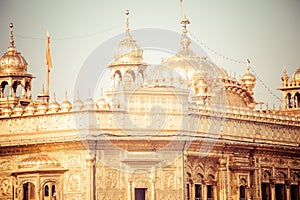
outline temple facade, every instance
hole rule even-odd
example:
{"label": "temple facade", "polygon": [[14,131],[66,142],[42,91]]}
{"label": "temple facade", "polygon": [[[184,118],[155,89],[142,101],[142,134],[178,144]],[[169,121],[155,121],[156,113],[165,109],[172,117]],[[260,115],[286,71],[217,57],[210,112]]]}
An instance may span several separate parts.
{"label": "temple facade", "polygon": [[195,54],[190,48],[191,41],[187,34],[189,21],[185,16],[181,22],[183,28],[180,48],[177,54],[165,59],[159,65],[149,65],[143,59],[143,52],[130,33],[128,19],[129,12],[126,11],[126,30],[124,38],[115,49],[114,61],[106,67],[110,72],[111,87],[96,100],[90,97],[83,101],[78,99],[71,103],[66,95],[65,101],[58,103],[53,95],[49,102],[32,98],[31,90],[33,75],[27,73],[28,63],[15,46],[13,35],[13,24],[10,25],[10,46],[0,60],[0,199],[21,200],[213,200],[300,200],[300,192],[300,68],[289,78],[285,70],[282,76],[282,109],[258,109],[253,90],[255,86],[256,78],[250,71],[250,65],[245,67],[245,73],[239,80],[228,75],[226,71],[205,57]]}

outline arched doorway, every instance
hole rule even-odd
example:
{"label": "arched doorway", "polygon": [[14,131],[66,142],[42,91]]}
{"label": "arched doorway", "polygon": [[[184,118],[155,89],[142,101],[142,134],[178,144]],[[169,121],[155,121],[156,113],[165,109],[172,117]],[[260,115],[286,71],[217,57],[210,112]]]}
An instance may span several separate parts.
{"label": "arched doorway", "polygon": [[35,185],[32,183],[30,182],[26,182],[28,183],[24,183],[23,186],[23,200],[35,200],[36,198],[35,189]]}

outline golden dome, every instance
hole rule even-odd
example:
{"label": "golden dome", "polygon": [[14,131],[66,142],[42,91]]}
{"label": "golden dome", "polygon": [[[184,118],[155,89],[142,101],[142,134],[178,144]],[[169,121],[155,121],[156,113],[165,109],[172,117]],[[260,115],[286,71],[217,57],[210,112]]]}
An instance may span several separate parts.
{"label": "golden dome", "polygon": [[18,53],[14,45],[13,32],[12,27],[13,29],[13,25],[11,22],[10,27],[10,46],[8,49],[0,59],[0,74],[5,75],[23,75],[27,73],[27,67],[28,65],[26,61],[19,51]]}
{"label": "golden dome", "polygon": [[281,79],[283,82],[287,82],[289,78],[286,73],[286,68],[284,68],[284,71],[282,76]]}
{"label": "golden dome", "polygon": [[39,114],[43,114],[47,112],[47,106],[45,102],[40,102],[37,106],[36,110],[37,112],[35,113]]}
{"label": "golden dome", "polygon": [[73,102],[73,110],[76,111],[80,111],[82,109],[83,105],[83,101],[78,98],[78,99]]}
{"label": "golden dome", "polygon": [[189,47],[191,43],[190,39],[187,35],[187,24],[190,24],[190,22],[185,16],[181,22],[183,29],[182,37],[180,42],[182,46],[181,50],[175,55],[169,58],[165,59],[162,63],[162,65],[173,69],[180,74],[184,76],[185,80],[187,80],[189,85],[193,82],[193,75],[197,74],[201,74],[206,79],[208,86],[213,79],[217,79],[221,77],[226,77],[228,76],[227,72],[212,62],[206,59],[206,57],[200,57],[195,54]]}
{"label": "golden dome", "polygon": [[70,111],[72,109],[72,105],[70,101],[68,99],[67,94],[66,92],[66,96],[65,99],[62,103],[60,107],[61,109],[61,111],[66,112]]}
{"label": "golden dome", "polygon": [[255,74],[254,76],[248,69],[247,71],[242,77],[242,79],[245,83],[246,81],[255,82],[256,80]]}
{"label": "golden dome", "polygon": [[103,95],[102,88],[101,91],[101,95],[98,101],[97,102],[96,107],[97,105],[98,110],[107,109],[108,108],[108,104],[106,99]]}
{"label": "golden dome", "polygon": [[300,83],[300,67],[294,72],[293,77],[293,81],[297,82],[295,83]]}
{"label": "golden dome", "polygon": [[[247,89],[250,93],[252,96],[253,94],[253,92],[252,91],[255,86],[256,77],[250,72],[250,66],[247,67],[247,72],[243,75],[241,79],[243,84]],[[248,64],[250,64],[250,61],[248,61]]]}
{"label": "golden dome", "polygon": [[30,102],[30,104],[26,106],[26,107],[24,111],[24,115],[33,115],[35,113],[36,109],[36,108],[33,102]]}
{"label": "golden dome", "polygon": [[51,113],[55,113],[58,112],[59,108],[60,110],[60,105],[56,100],[56,96],[54,93],[54,98],[52,102],[51,102],[49,106],[49,110],[47,110]]}
{"label": "golden dome", "polygon": [[12,114],[13,110],[11,107],[12,106],[4,106],[6,107],[2,108],[2,115],[6,116],[10,116]]}
{"label": "golden dome", "polygon": [[13,112],[14,115],[22,115],[24,111],[24,110],[23,106],[19,103],[18,105],[14,107]]}
{"label": "golden dome", "polygon": [[133,40],[130,34],[129,30],[129,26],[128,19],[129,12],[130,11],[126,10],[126,34],[124,39],[120,42],[115,50],[114,57],[115,61],[113,62],[117,64],[136,63],[141,63],[143,58],[143,51],[137,44],[135,40]]}
{"label": "golden dome", "polygon": [[58,160],[55,159],[44,154],[40,154],[40,155],[33,156],[23,159],[19,165],[19,168],[36,168],[40,169],[43,168],[47,168],[60,167],[61,165]]}
{"label": "golden dome", "polygon": [[88,97],[85,101],[84,103],[83,110],[94,110],[96,105],[95,104],[94,100],[90,97]]}

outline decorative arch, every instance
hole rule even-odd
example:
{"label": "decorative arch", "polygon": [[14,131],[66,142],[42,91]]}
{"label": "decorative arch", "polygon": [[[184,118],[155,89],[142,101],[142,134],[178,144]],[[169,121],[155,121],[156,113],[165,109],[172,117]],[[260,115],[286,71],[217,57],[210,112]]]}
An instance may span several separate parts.
{"label": "decorative arch", "polygon": [[287,93],[286,98],[285,96],[286,102],[286,108],[292,108],[292,99],[291,101],[292,96],[291,93]]}
{"label": "decorative arch", "polygon": [[271,174],[268,170],[264,170],[262,174],[262,182],[268,182],[269,183],[270,182]]}
{"label": "decorative arch", "polygon": [[6,98],[4,97],[8,96],[9,92],[9,85],[7,81],[2,81],[0,87],[1,85],[1,98]]}
{"label": "decorative arch", "polygon": [[122,77],[123,79],[122,74],[120,71],[121,70],[116,70],[113,75],[113,79],[115,88],[119,87],[120,86],[122,82]]}
{"label": "decorative arch", "polygon": [[294,96],[294,107],[296,108],[300,108],[300,93],[298,92],[296,92]]}

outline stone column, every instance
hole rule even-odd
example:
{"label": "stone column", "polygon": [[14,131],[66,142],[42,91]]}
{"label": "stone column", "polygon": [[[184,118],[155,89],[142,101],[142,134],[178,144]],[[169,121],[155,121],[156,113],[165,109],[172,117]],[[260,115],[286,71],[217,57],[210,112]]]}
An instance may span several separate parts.
{"label": "stone column", "polygon": [[127,196],[128,194],[128,200],[132,200],[132,196],[131,198],[132,194],[132,181],[129,181],[128,184],[128,191]]}
{"label": "stone column", "polygon": [[86,179],[87,189],[87,194],[86,196],[87,200],[95,200],[96,194],[96,188],[94,188],[94,175],[95,177],[94,170],[94,164],[95,164],[93,155],[88,155],[86,159],[86,166],[87,170],[86,174],[87,180]]}
{"label": "stone column", "polygon": [[290,192],[290,188],[291,180],[290,179],[286,179],[285,181],[286,189],[286,200],[291,200]]}
{"label": "stone column", "polygon": [[207,186],[205,182],[203,185],[203,200],[207,200]]}
{"label": "stone column", "polygon": [[[219,188],[219,199],[222,200],[227,200],[227,181],[226,164],[226,159],[224,158],[220,158],[219,161],[220,165],[218,171]],[[204,197],[207,198],[207,192]],[[207,189],[205,185],[205,190]]]}
{"label": "stone column", "polygon": [[275,178],[270,178],[270,182],[271,192],[271,200],[276,200],[275,185]]}
{"label": "stone column", "polygon": [[151,196],[152,194],[152,198],[150,199],[155,200],[155,180],[156,179],[152,180],[151,186],[152,192]]}

